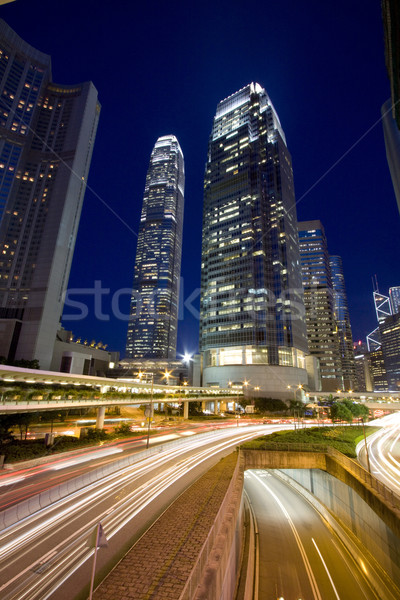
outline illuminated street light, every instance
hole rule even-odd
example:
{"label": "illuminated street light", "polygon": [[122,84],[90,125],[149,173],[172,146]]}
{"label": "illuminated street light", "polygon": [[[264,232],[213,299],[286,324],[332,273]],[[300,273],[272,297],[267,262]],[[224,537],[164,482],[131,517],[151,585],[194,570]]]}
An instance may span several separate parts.
{"label": "illuminated street light", "polygon": [[167,386],[169,382],[169,378],[171,377],[171,372],[168,372],[166,369],[163,375],[163,379],[166,379],[167,381]]}

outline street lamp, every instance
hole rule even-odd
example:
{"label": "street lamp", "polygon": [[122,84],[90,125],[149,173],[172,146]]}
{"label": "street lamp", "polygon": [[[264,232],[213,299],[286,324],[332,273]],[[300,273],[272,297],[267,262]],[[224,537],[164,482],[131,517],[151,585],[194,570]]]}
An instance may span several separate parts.
{"label": "street lamp", "polygon": [[[293,420],[294,430],[296,430],[295,410],[295,406],[293,406]],[[296,387],[294,387],[293,390],[293,399],[295,403],[296,401]],[[287,385],[287,387],[290,391],[292,388],[292,386],[291,385]]]}
{"label": "street lamp", "polygon": [[[153,415],[153,403],[154,381],[154,373],[152,372],[150,373],[151,377],[151,396],[150,407],[148,406],[145,411],[145,415],[148,419],[148,424],[147,439],[146,448],[149,448],[149,442],[150,434],[151,422]],[[139,379],[141,379],[143,375],[144,374],[139,372]]]}
{"label": "street lamp", "polygon": [[365,447],[367,462],[368,470],[371,475],[371,470],[369,456],[369,452],[366,437],[365,426],[364,421],[364,417],[362,417],[362,422],[363,432]]}

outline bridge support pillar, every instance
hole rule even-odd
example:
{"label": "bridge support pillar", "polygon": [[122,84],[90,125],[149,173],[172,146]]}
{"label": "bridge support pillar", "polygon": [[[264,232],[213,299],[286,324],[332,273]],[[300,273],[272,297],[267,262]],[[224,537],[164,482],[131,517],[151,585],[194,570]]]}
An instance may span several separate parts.
{"label": "bridge support pillar", "polygon": [[207,405],[206,401],[202,401],[201,404],[202,411],[205,411],[207,409]]}
{"label": "bridge support pillar", "polygon": [[227,402],[225,401],[221,401],[220,404],[220,412],[226,412],[227,410]]}
{"label": "bridge support pillar", "polygon": [[218,415],[220,411],[219,410],[219,405],[218,400],[215,400],[214,403],[214,414],[217,415]]}
{"label": "bridge support pillar", "polygon": [[96,427],[98,429],[104,429],[104,420],[106,407],[102,406],[97,408]]}
{"label": "bridge support pillar", "polygon": [[184,401],[183,404],[183,417],[185,420],[189,418],[189,401]]}

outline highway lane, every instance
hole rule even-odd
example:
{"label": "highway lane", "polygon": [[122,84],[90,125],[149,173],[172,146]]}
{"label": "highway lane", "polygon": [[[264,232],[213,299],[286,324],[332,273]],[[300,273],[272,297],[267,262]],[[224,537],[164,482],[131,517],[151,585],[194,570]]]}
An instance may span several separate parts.
{"label": "highway lane", "polygon": [[245,472],[245,487],[257,522],[259,544],[258,589],[254,595],[254,600],[377,600],[376,596],[368,584],[362,572],[362,568],[366,569],[366,563],[358,565],[312,505],[301,495],[268,470],[254,470]]}
{"label": "highway lane", "polygon": [[[40,459],[41,464],[33,466],[26,466],[19,467],[17,462],[11,470],[0,470],[0,511],[16,503],[20,502],[73,478],[84,474],[118,458],[139,452],[146,448],[147,439],[145,434],[140,437],[116,440],[101,447],[94,447],[82,448],[65,454],[61,453]],[[201,432],[211,431],[222,426],[233,426],[226,423],[218,424],[186,424],[157,430],[157,433],[153,431],[150,437],[150,445],[162,443],[169,439],[175,439],[192,435]]]}
{"label": "highway lane", "polygon": [[[36,495],[73,478],[78,477],[116,460],[143,451],[146,447],[146,434],[138,438],[121,439],[100,447],[88,447],[71,452],[50,456],[39,465],[19,468],[17,463],[12,471],[4,470],[0,472],[0,511]],[[232,423],[227,422],[186,424],[160,430],[150,436],[150,447],[170,440],[189,437],[199,433],[232,427]],[[267,426],[264,432],[269,432],[289,426],[281,424]],[[240,427],[245,426],[249,423],[242,421]]]}
{"label": "highway lane", "polygon": [[[368,454],[371,473],[393,491],[400,496],[400,413],[395,413],[375,420],[369,424],[378,426],[382,429],[367,437]],[[365,448],[365,444],[360,444],[358,448],[358,459],[365,468],[368,469],[368,462]]]}
{"label": "highway lane", "polygon": [[158,447],[156,453],[71,495],[0,532],[0,597],[4,600],[34,600],[52,598],[58,600],[71,599],[84,587],[88,585],[90,574],[90,559],[93,553],[93,548],[90,543],[96,523],[101,521],[110,546],[99,551],[99,572],[117,560],[121,553],[121,549],[135,540],[151,521],[154,516],[166,508],[171,501],[202,473],[240,442],[265,433],[269,426],[252,426],[219,430],[210,434],[191,436],[172,446],[165,445]]}

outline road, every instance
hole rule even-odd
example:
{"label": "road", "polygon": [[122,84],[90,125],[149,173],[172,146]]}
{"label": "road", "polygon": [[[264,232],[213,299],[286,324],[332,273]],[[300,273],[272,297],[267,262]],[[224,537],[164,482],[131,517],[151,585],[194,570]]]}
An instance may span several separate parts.
{"label": "road", "polygon": [[[379,431],[367,437],[368,453],[371,473],[393,491],[400,496],[400,413],[394,413],[371,422],[370,425],[375,425],[381,427]],[[363,443],[359,447],[358,458],[362,465],[368,470],[368,465],[365,446]]]}
{"label": "road", "polygon": [[71,600],[89,583],[93,548],[93,532],[98,521],[102,523],[109,545],[98,553],[98,571],[107,571],[121,556],[123,550],[136,540],[151,522],[155,515],[159,514],[191,483],[239,443],[267,432],[272,426],[237,427],[219,430],[208,434],[189,436],[172,446],[167,444],[157,447],[157,452],[71,495],[0,532],[0,597],[4,600]]}
{"label": "road", "polygon": [[269,471],[263,470],[245,471],[245,490],[250,500],[258,528],[258,575],[254,600],[374,600],[378,598],[367,583],[361,571],[367,565],[358,565],[312,505],[301,495]]}
{"label": "road", "polygon": [[[145,449],[147,440],[146,435],[136,438],[120,439],[101,447],[82,448],[72,452],[57,454],[40,459],[40,465],[19,467],[17,462],[12,471],[4,470],[0,471],[0,511],[32,497],[62,483],[85,474],[120,458],[139,453]],[[158,428],[157,432],[153,430],[149,439],[151,447],[168,441],[182,439],[201,433],[218,429],[232,428],[235,424],[227,422],[212,422],[210,423],[202,423],[182,424],[178,426],[163,428]],[[293,426],[276,423],[264,429],[264,433],[270,433],[279,429],[289,428]],[[241,421],[240,427],[248,426],[251,422]]]}

